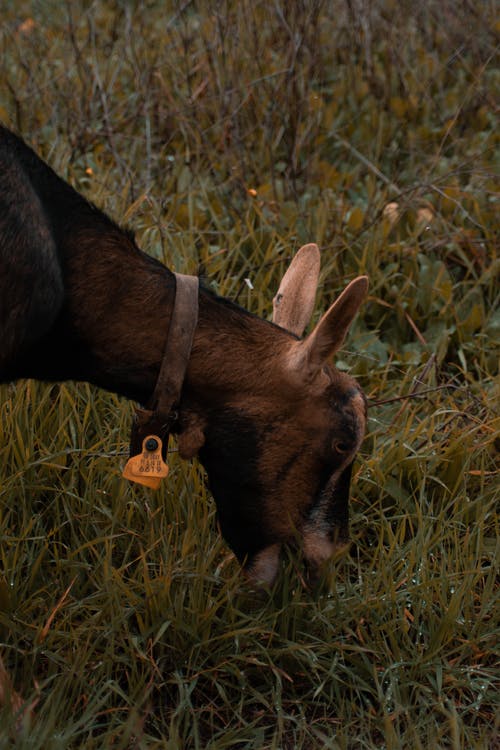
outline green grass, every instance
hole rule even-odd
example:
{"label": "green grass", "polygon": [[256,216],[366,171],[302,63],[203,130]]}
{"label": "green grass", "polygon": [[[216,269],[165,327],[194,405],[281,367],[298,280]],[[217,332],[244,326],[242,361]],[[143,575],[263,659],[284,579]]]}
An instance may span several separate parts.
{"label": "green grass", "polygon": [[33,722],[17,732],[7,710],[0,711],[0,748],[116,748],[297,750],[384,748],[494,750],[499,747],[498,455],[499,451],[498,170],[498,22],[495,3],[312,0],[308,2],[59,3],[4,2],[0,14],[0,118],[21,131],[56,170],[120,222],[134,227],[140,246],[178,271],[203,273],[215,289],[265,317],[287,261],[302,242],[317,241],[322,250],[323,268],[316,315],[326,308],[348,279],[361,272],[371,276],[370,294],[337,365],[357,376],[371,402],[368,434],[357,462],[353,487],[350,556],[327,567],[315,589],[304,582],[301,560],[289,552],[271,592],[249,590],[217,531],[213,501],[205,490],[202,470],[171,455],[171,477],[158,493],[131,487],[121,478],[133,406],[85,385],[21,383],[0,388],[0,637],[2,657],[23,697],[38,701]]}

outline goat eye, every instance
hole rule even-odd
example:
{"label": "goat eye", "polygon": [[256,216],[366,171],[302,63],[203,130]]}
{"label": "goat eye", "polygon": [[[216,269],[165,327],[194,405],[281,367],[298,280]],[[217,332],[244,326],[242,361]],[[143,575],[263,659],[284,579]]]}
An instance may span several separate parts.
{"label": "goat eye", "polygon": [[349,452],[350,448],[348,444],[345,442],[339,441],[335,441],[333,444],[334,451],[335,451],[340,454],[343,454]]}

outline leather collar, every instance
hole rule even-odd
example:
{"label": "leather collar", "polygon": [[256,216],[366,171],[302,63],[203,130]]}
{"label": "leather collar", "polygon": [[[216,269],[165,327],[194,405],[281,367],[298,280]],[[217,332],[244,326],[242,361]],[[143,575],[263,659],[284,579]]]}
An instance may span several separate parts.
{"label": "leather collar", "polygon": [[197,277],[174,273],[176,285],[175,299],[164,352],[157,381],[151,398],[145,408],[137,408],[131,431],[130,450],[131,457],[141,453],[144,439],[151,435],[158,436],[162,442],[162,457],[166,458],[169,435],[174,424],[177,420],[182,388],[190,357],[194,335],[198,319],[198,305],[199,281]]}

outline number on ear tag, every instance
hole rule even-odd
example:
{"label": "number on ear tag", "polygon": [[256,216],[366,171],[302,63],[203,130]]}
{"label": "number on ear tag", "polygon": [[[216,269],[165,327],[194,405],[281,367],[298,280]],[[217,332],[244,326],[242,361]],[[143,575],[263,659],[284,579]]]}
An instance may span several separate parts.
{"label": "number on ear tag", "polygon": [[131,457],[125,466],[122,476],[131,481],[144,485],[153,489],[158,489],[162,479],[166,478],[168,474],[168,465],[163,461],[161,452],[162,448],[162,441],[157,435],[150,435],[143,440],[142,449],[142,453]]}

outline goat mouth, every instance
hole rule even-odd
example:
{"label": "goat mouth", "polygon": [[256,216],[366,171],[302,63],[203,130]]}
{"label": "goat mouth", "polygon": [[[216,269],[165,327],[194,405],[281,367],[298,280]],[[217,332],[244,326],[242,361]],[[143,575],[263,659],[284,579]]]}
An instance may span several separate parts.
{"label": "goat mouth", "polygon": [[311,567],[317,569],[326,561],[343,557],[349,550],[350,546],[350,542],[347,530],[344,528],[328,532],[312,527],[304,529],[303,538],[303,546],[305,558]]}

